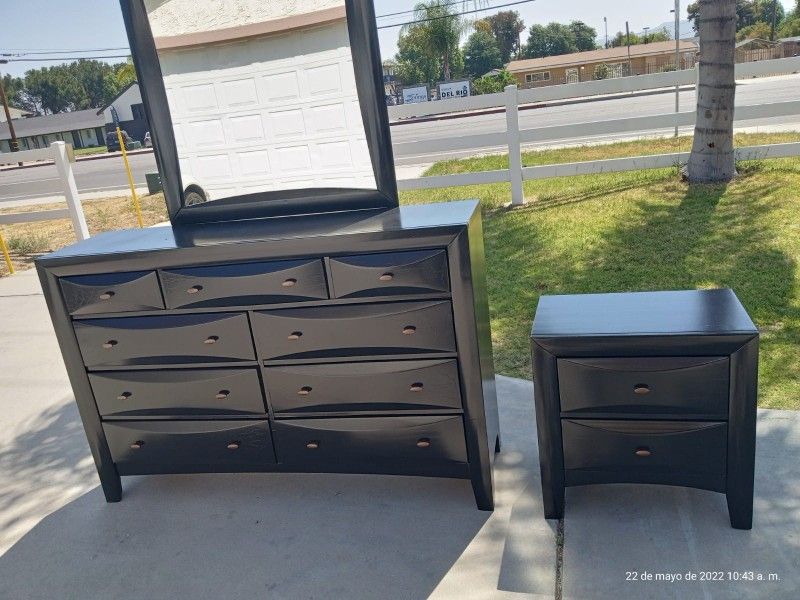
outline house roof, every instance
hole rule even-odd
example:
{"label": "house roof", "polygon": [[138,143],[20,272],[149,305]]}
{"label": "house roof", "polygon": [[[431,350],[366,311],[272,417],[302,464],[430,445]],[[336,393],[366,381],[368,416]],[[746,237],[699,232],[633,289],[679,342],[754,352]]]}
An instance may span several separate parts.
{"label": "house roof", "polygon": [[136,84],[138,87],[138,83],[135,79],[117,93],[115,97],[105,105],[99,109],[98,109],[96,114],[100,115],[115,102],[132,87]]}
{"label": "house roof", "polygon": [[[20,138],[29,136],[51,134],[75,130],[104,127],[105,121],[102,115],[98,116],[95,108],[86,110],[74,111],[42,116],[30,117],[22,119],[14,119],[13,123],[16,135]],[[3,122],[0,126],[0,139],[10,139],[8,123]]]}
{"label": "house roof", "polygon": [[772,47],[776,46],[780,43],[776,41],[775,42],[761,38],[748,38],[750,39],[745,39],[738,42],[734,45],[737,49],[747,45],[752,45],[762,47]]}
{"label": "house roof", "polygon": [[[628,48],[624,46],[540,58],[511,61],[506,68],[511,72],[529,71],[584,64],[628,60]],[[667,41],[633,45],[630,48],[630,57],[635,58],[674,52],[675,48],[675,41]],[[698,47],[694,42],[681,40],[678,45],[681,52],[697,51]]]}

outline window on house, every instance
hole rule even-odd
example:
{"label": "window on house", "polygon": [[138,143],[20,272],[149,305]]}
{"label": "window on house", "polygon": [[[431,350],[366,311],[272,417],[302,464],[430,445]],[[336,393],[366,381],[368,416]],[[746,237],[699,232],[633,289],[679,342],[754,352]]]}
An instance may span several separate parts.
{"label": "window on house", "polygon": [[544,72],[529,73],[525,75],[525,79],[526,83],[530,83],[541,82],[550,80],[550,71],[542,71]]}

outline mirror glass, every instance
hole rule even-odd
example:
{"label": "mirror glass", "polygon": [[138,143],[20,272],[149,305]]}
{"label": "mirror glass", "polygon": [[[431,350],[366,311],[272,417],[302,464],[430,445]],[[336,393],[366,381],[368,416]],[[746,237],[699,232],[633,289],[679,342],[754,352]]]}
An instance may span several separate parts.
{"label": "mirror glass", "polygon": [[179,159],[185,205],[272,191],[326,188],[376,189],[376,184],[358,100],[344,0],[144,0],[164,80]]}

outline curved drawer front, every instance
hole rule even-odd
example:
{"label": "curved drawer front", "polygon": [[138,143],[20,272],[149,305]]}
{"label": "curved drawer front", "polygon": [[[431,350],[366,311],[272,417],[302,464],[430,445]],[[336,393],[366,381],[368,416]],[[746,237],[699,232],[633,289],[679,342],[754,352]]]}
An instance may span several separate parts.
{"label": "curved drawer front", "polygon": [[564,462],[568,482],[577,483],[621,482],[664,483],[687,485],[720,491],[724,489],[726,469],[727,424],[719,422],[578,420],[562,419]]}
{"label": "curved drawer front", "polygon": [[121,475],[205,472],[239,472],[269,470],[275,462],[268,421],[230,421],[123,421],[103,424],[112,457]]}
{"label": "curved drawer front", "polygon": [[557,359],[562,413],[664,413],[727,419],[729,387],[729,361],[727,357],[647,357],[643,358],[577,358]]}
{"label": "curved drawer front", "polygon": [[167,308],[173,308],[252,305],[327,299],[328,295],[322,261],[318,259],[306,260],[276,261],[160,270]]}
{"label": "curved drawer front", "polygon": [[123,371],[117,372],[90,373],[89,378],[99,411],[102,416],[141,416],[267,414],[256,368],[234,369],[215,369],[192,370]]}
{"label": "curved drawer front", "polygon": [[302,469],[347,470],[348,465],[370,466],[407,463],[411,465],[464,464],[467,460],[463,423],[460,416],[440,417],[383,417],[316,419],[293,419],[276,421],[273,426],[279,462]]}
{"label": "curved drawer front", "polygon": [[339,298],[378,296],[405,294],[444,293],[449,292],[449,283],[447,259],[445,250],[435,250],[344,256],[330,259],[333,296]]}
{"label": "curved drawer front", "polygon": [[243,360],[255,360],[246,313],[219,314],[157,316],[83,320],[73,324],[84,362],[88,367],[101,366],[194,363]]}
{"label": "curved drawer front", "polygon": [[59,278],[59,282],[68,312],[74,315],[160,309],[165,308],[155,271],[135,272],[89,275]]}
{"label": "curved drawer front", "polygon": [[257,312],[253,314],[253,331],[261,355],[266,359],[296,359],[454,352],[455,348],[453,321],[450,302],[439,301],[304,308]]}
{"label": "curved drawer front", "polygon": [[277,413],[326,412],[333,411],[371,411],[444,409],[461,410],[461,400],[457,365],[455,360],[434,361],[402,361],[353,363],[271,367],[265,370],[266,384],[273,410]]}

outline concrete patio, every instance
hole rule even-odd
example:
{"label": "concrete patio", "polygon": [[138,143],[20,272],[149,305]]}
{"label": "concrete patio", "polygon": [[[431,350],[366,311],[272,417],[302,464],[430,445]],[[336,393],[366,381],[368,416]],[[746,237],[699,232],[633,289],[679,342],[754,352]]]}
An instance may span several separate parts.
{"label": "concrete patio", "polygon": [[[463,599],[588,598],[790,598],[800,589],[800,415],[789,411],[759,410],[755,513],[753,531],[731,530],[724,496],[704,491],[653,486],[592,486],[568,489],[563,541],[558,539],[556,522],[543,520],[531,382],[501,377],[498,382],[503,447],[496,474],[496,511],[489,513],[477,511],[468,481],[380,476],[256,474],[133,477],[123,479],[124,499],[118,504],[105,504],[34,271],[0,279],[0,385],[3,400],[0,421],[0,599],[301,598]],[[723,571],[723,581],[701,580],[703,573]],[[747,581],[750,572],[764,581]],[[728,572],[738,572],[737,582],[728,577]],[[679,581],[656,580],[679,575]]]}

